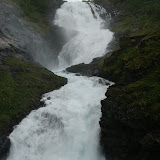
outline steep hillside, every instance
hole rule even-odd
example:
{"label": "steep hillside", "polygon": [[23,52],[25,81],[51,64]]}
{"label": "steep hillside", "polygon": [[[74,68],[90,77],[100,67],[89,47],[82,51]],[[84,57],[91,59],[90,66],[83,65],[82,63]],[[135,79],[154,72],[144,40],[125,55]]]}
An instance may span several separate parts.
{"label": "steep hillside", "polygon": [[[125,37],[120,40],[120,49],[114,51],[111,56],[103,59],[98,63],[99,71],[98,75],[105,78],[116,82],[117,85],[111,86],[106,94],[107,98],[102,103],[102,117],[100,123],[102,129],[101,136],[101,143],[104,148],[106,155],[113,159],[116,157],[123,160],[127,159],[128,160],[133,159],[142,160],[159,159],[160,155],[160,136],[159,138],[160,132],[159,127],[160,121],[160,79],[159,75],[160,71],[160,67],[159,63],[160,57],[160,32],[154,32],[141,39],[141,41],[135,45],[127,45],[136,37]],[[127,43],[123,44],[122,41],[126,39]]]}
{"label": "steep hillside", "polygon": [[9,3],[10,3],[15,6],[24,14],[24,18],[28,21],[32,22],[32,25],[39,28],[40,29],[46,31],[49,29],[50,29],[50,27],[48,23],[48,11],[53,10],[55,13],[55,11],[63,2],[63,0],[4,0]]}
{"label": "steep hillside", "polygon": [[[28,1],[30,0],[22,1],[0,0],[0,159],[4,158],[8,152],[10,148],[10,141],[7,137],[18,123],[33,110],[44,105],[43,102],[40,102],[41,98],[43,94],[59,88],[67,83],[67,79],[57,76],[41,65],[50,64],[48,60],[43,57],[46,57],[51,60],[53,65],[55,51],[50,48],[48,42],[40,32],[44,30],[43,26],[49,26],[49,21],[43,25],[44,21],[47,21],[47,15],[46,13],[49,8],[49,4],[44,1]],[[53,6],[56,7],[54,3]]]}
{"label": "steep hillside", "polygon": [[90,65],[83,64],[71,67],[67,69],[68,71],[90,76],[95,75],[115,82],[115,85],[109,88],[106,94],[107,98],[102,101],[102,117],[100,121],[101,131],[101,137],[100,142],[107,159],[110,160],[156,160],[160,159],[160,90],[160,63],[159,65],[160,57],[160,34],[159,30],[160,26],[160,1],[156,0],[146,1],[148,0],[95,0],[95,2],[106,8],[112,15],[112,19],[110,24],[110,28],[115,34],[116,41],[119,41],[117,48],[102,58],[95,59]]}
{"label": "steep hillside", "polygon": [[111,56],[107,56],[98,62],[99,73],[97,75],[116,82],[116,84],[110,88],[106,94],[107,98],[102,103],[102,117],[100,123],[102,129],[101,136],[101,143],[106,155],[109,159],[136,160],[142,160],[160,159],[160,125],[160,79],[159,75],[160,71],[160,67],[159,63],[160,59],[160,34],[159,30],[160,26],[160,1],[156,0],[148,1],[144,0],[112,1],[103,1],[104,7],[108,2],[116,13],[111,24],[111,30],[120,37],[118,49],[112,52]]}
{"label": "steep hillside", "polygon": [[111,0],[95,0],[94,2],[101,5],[107,9],[112,15],[111,29],[112,31],[122,35],[122,34],[127,33],[131,34],[133,36],[137,35],[141,35],[146,34],[157,29],[159,29],[160,25],[160,20],[159,16],[160,12],[160,1],[158,0]]}

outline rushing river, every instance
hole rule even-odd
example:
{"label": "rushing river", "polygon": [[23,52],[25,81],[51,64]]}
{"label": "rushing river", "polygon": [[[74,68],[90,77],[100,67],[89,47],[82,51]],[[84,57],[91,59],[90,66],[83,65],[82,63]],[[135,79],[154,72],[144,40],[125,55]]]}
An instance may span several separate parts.
{"label": "rushing river", "polygon": [[[37,110],[32,111],[14,130],[11,134],[10,137],[12,145],[9,156],[7,160],[103,160],[105,159],[101,152],[99,144],[99,133],[100,131],[99,120],[101,116],[101,106],[100,101],[105,98],[105,92],[108,87],[105,80],[95,77],[90,78],[60,71],[55,73],[68,79],[68,84],[64,86],[61,89],[45,94],[41,100],[45,101],[46,107],[42,107]],[[68,42],[63,47],[58,57],[59,61],[59,66],[58,70],[62,70],[71,65],[81,63],[90,63],[95,57],[104,56],[107,45],[112,40],[112,33],[107,29],[103,29],[103,20],[98,15],[105,11],[104,9],[94,5],[80,2],[67,2],[62,5],[60,9],[58,9],[54,22],[57,25],[64,28]]]}

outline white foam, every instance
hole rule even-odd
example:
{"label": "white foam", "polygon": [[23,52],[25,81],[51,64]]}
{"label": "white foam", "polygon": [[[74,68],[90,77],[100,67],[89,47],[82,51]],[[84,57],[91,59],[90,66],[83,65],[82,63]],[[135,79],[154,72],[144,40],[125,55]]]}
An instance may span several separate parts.
{"label": "white foam", "polygon": [[[7,160],[103,160],[105,159],[101,152],[99,144],[99,133],[100,131],[99,120],[101,116],[101,106],[100,101],[105,98],[105,93],[108,86],[105,85],[105,80],[95,77],[89,78],[72,74],[67,74],[60,71],[59,75],[68,78],[68,84],[58,90],[45,94],[42,100],[46,102],[46,107],[43,107],[31,112],[14,130],[9,137],[11,140],[11,148],[9,156]],[[97,19],[94,18],[90,8],[86,3],[79,2],[75,3],[69,3],[69,2],[62,5],[61,9],[58,10],[56,15],[55,24],[65,28],[68,33],[68,35],[73,34],[73,31],[77,32],[76,36],[65,45],[60,53],[59,58],[60,64],[63,69],[68,66],[79,63],[89,63],[94,58],[105,54],[105,50],[107,45],[112,38],[112,33],[108,30],[101,29],[101,25],[103,21],[99,16],[98,12],[96,12],[96,8],[92,8],[96,15]]]}
{"label": "white foam", "polygon": [[90,78],[80,76],[76,76],[73,74],[67,74],[61,73],[60,75],[68,78],[68,84],[63,87],[59,90],[55,91],[45,94],[43,98],[47,106],[34,111],[22,121],[12,133],[10,137],[12,143],[10,155],[7,160],[74,160],[104,160],[104,158],[100,151],[99,144],[99,119],[101,116],[101,109],[100,100],[104,99],[107,86],[99,84],[99,78],[94,77]]}
{"label": "white foam", "polygon": [[[113,35],[114,34],[107,29],[103,29],[103,24],[104,22],[99,15],[99,10],[104,13],[105,12],[104,8],[100,7],[98,8],[93,4],[88,5],[87,3],[78,2],[74,3],[71,3],[67,2],[69,3],[64,3],[60,9],[58,9],[55,17],[54,24],[58,25],[60,27],[64,28],[66,33],[67,37],[72,37],[63,47],[58,57],[61,68],[65,68],[76,64],[83,63],[90,63],[94,58],[102,56],[106,53],[106,48],[108,44],[112,39]],[[73,38],[73,34],[77,34],[74,36]],[[92,7],[92,12],[91,10]]]}

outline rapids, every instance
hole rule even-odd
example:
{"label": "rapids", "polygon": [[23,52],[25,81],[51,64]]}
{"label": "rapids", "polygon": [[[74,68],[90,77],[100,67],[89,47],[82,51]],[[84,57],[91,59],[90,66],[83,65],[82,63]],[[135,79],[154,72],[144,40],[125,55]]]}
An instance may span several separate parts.
{"label": "rapids", "polygon": [[[10,134],[11,146],[10,153],[7,160],[105,160],[99,145],[99,133],[100,131],[99,120],[101,116],[101,106],[100,101],[105,98],[106,89],[110,86],[106,86],[109,82],[103,79],[96,77],[92,77],[90,78],[69,73],[62,71],[60,71],[55,73],[68,79],[68,84],[59,89],[43,95],[42,100],[45,102],[46,106],[32,111],[27,117],[23,119],[21,123],[15,127],[14,131]],[[101,56],[105,54],[107,45],[112,39],[112,33],[107,29],[103,29],[103,21],[99,15],[99,9],[92,4],[90,6],[86,3],[78,2],[68,2],[63,4],[57,12],[54,22],[57,25],[64,28],[68,41],[62,49],[58,57],[59,61],[59,70],[62,70],[71,65],[81,63],[87,63],[91,62],[93,58]],[[93,9],[95,16],[93,14],[90,7]]]}
{"label": "rapids", "polygon": [[57,11],[57,13],[55,17],[54,24],[58,25],[60,27],[64,28],[66,36],[69,40],[63,47],[58,57],[59,61],[59,67],[63,68],[64,67],[66,68],[73,65],[81,63],[90,63],[94,58],[103,56],[105,53],[106,48],[108,43],[112,40],[113,36],[113,33],[108,30],[103,28],[104,26],[104,22],[100,16],[100,14],[104,13],[105,12],[104,8],[99,7],[95,6],[91,2],[89,6],[87,3],[77,2],[67,2],[69,3],[64,3],[61,8]]}

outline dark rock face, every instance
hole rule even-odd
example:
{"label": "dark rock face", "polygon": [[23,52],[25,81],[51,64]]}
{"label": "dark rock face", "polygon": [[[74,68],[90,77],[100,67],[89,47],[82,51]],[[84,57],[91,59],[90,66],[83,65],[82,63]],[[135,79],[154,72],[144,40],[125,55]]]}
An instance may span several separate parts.
{"label": "dark rock face", "polygon": [[[137,37],[134,44],[130,42],[136,37],[123,37],[120,41],[121,50],[114,51],[110,58],[106,58],[103,62],[103,66],[99,75],[105,78],[109,77],[112,80],[117,84],[109,88],[106,94],[107,97],[108,98],[102,101],[102,117],[100,121],[101,131],[101,145],[103,146],[104,152],[106,156],[109,160],[149,160],[153,159],[157,160],[160,159],[160,121],[159,116],[155,116],[159,113],[158,109],[155,113],[154,108],[156,104],[155,98],[152,102],[152,98],[159,97],[156,93],[154,96],[152,90],[145,88],[150,87],[154,84],[153,90],[158,89],[159,87],[159,79],[155,73],[159,72],[159,66],[157,62],[157,58],[154,57],[159,49],[159,46],[157,42],[159,38],[159,31],[143,37]],[[127,59],[128,54],[132,55],[133,59]],[[143,60],[148,60],[149,63],[144,64]],[[126,65],[133,63],[129,67]],[[142,58],[142,54],[146,58]],[[145,97],[149,94],[148,98]],[[117,63],[117,65],[114,69],[114,67]]]}
{"label": "dark rock face", "polygon": [[77,73],[81,74],[81,75],[90,77],[92,76],[96,76],[98,72],[97,63],[99,60],[99,58],[95,58],[90,64],[84,64],[84,63],[72,66],[66,69],[68,72]]}
{"label": "dark rock face", "polygon": [[33,110],[44,106],[44,103],[40,101],[43,94],[54,90],[59,88],[67,83],[67,79],[58,76],[54,74],[48,70],[38,65],[21,60],[11,56],[12,57],[6,56],[1,57],[0,72],[0,100],[1,98],[0,105],[0,142],[0,159],[6,155],[9,151],[10,147],[10,142],[7,136],[13,131],[13,126],[19,124],[21,120],[25,117]]}
{"label": "dark rock face", "polygon": [[158,122],[153,120],[152,117],[145,115],[143,110],[137,107],[133,108],[127,108],[121,105],[117,101],[118,98],[120,98],[124,91],[124,87],[118,85],[117,86],[113,86],[109,88],[108,92],[106,94],[107,98],[101,102],[102,106],[102,117],[100,122],[101,130],[101,140],[100,142],[104,149],[104,153],[109,160],[143,160],[159,159],[160,155],[160,132]]}
{"label": "dark rock face", "polygon": [[71,72],[78,73],[89,76],[98,76],[116,82],[115,85],[110,87],[106,93],[107,98],[101,102],[102,106],[102,116],[100,121],[101,133],[100,142],[107,160],[156,160],[160,159],[160,126],[159,107],[160,89],[159,82],[160,78],[158,73],[160,73],[160,67],[158,62],[159,58],[159,38],[160,36],[159,31],[147,35],[139,36],[123,36],[120,40],[120,48],[107,55],[88,65],[82,64],[68,68],[67,70]]}
{"label": "dark rock face", "polygon": [[[24,53],[26,52],[30,53],[30,56],[33,57],[35,56],[31,54],[33,50],[34,46],[36,46],[36,42],[40,41],[41,39],[39,35],[33,30],[25,20],[23,20],[23,16],[19,13],[15,7],[3,1],[0,1],[0,35],[5,42],[10,46],[12,46],[12,48],[18,49],[24,51]],[[24,55],[23,55],[24,57],[26,56]]]}
{"label": "dark rock face", "polygon": [[[34,109],[44,106],[44,103],[40,101],[41,97],[44,93],[49,92],[55,89],[59,89],[59,88],[67,83],[67,79],[58,76],[41,66],[43,65],[47,66],[55,57],[53,48],[51,48],[48,42],[50,39],[45,40],[45,39],[39,32],[34,30],[28,22],[24,20],[23,14],[19,13],[17,9],[12,5],[2,0],[0,0],[0,101],[0,160],[5,160],[9,151],[10,147],[10,141],[8,137],[12,131],[14,126],[16,125]],[[44,57],[44,53],[49,55]],[[7,112],[8,109],[11,112]]]}
{"label": "dark rock face", "polygon": [[[61,29],[52,29],[55,31],[50,30],[49,33],[43,34],[45,33],[41,33],[42,31],[37,28],[35,29],[34,25],[24,20],[24,15],[18,11],[16,7],[2,0],[0,2],[0,38],[3,38],[3,41],[13,48],[11,49],[17,49],[21,51],[22,52],[16,56],[18,56],[22,58],[28,59],[28,57],[33,59],[37,62],[45,66],[50,67],[50,64],[56,63],[56,59],[57,53],[60,49],[62,45],[60,44],[61,39],[56,38],[59,37]],[[57,4],[55,7],[59,7],[60,5],[61,4]],[[50,26],[49,22],[44,22]],[[54,39],[50,37],[54,37],[56,39]],[[12,52],[12,56],[13,54],[15,52]],[[52,36],[47,36],[50,35]],[[18,53],[17,51],[16,54]],[[54,9],[55,12],[55,8]]]}
{"label": "dark rock face", "polygon": [[33,62],[33,57],[22,48],[18,46],[18,44],[5,36],[4,35],[0,29],[0,64],[2,64],[2,62],[1,62],[3,57],[16,57],[16,58],[30,62]]}
{"label": "dark rock face", "polygon": [[6,157],[10,148],[10,142],[9,138],[5,136],[0,134],[0,159],[2,159]]}

